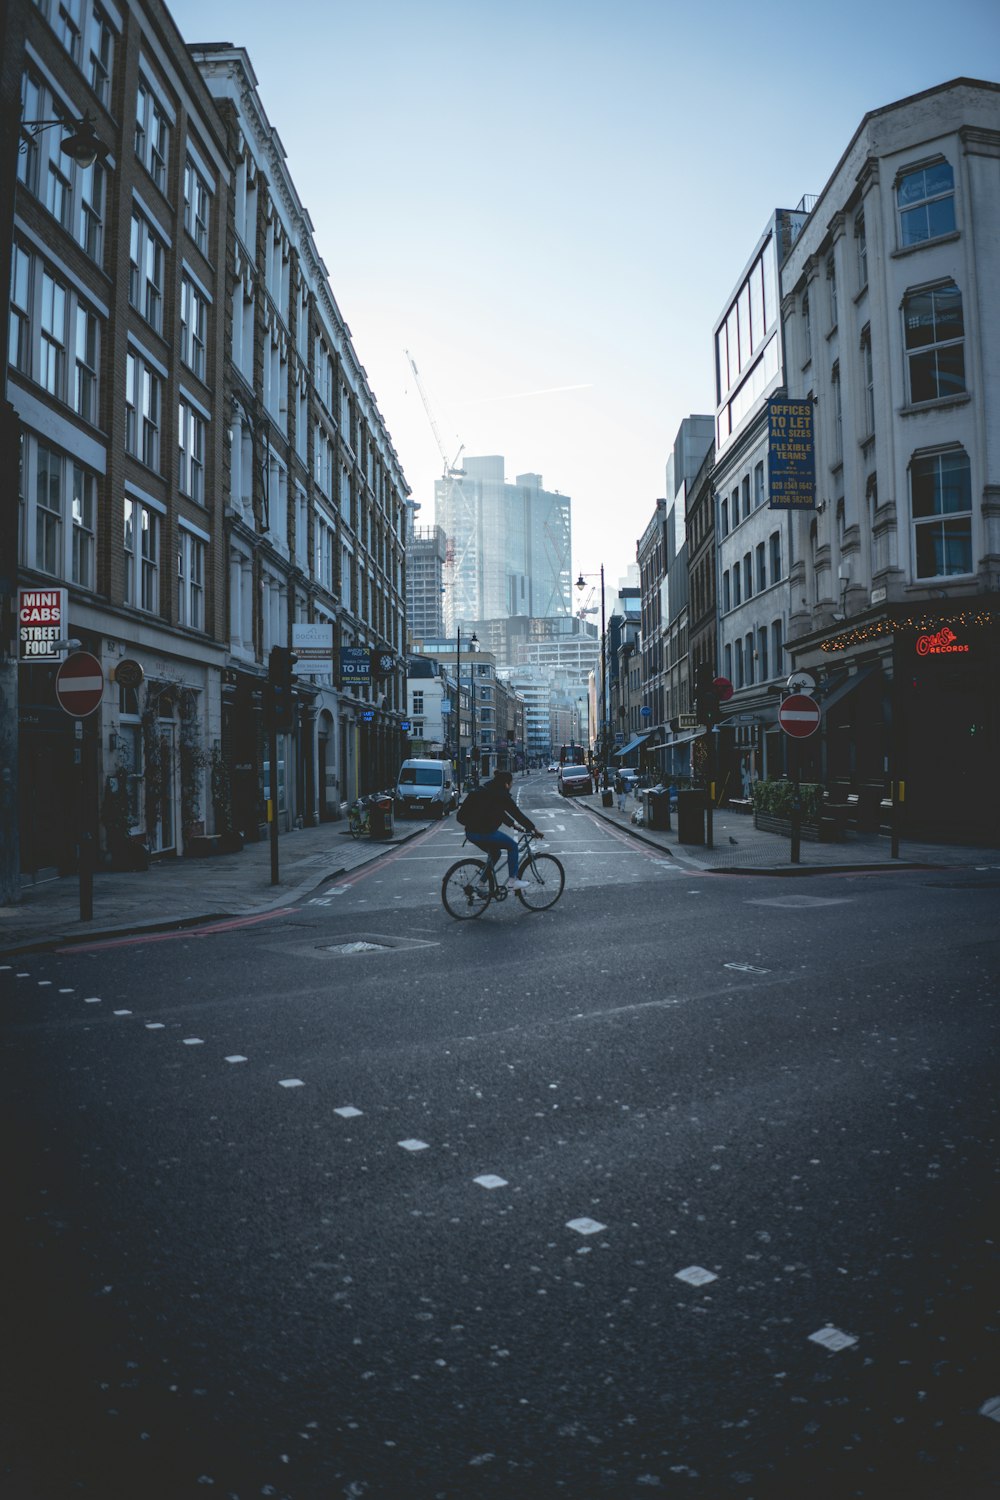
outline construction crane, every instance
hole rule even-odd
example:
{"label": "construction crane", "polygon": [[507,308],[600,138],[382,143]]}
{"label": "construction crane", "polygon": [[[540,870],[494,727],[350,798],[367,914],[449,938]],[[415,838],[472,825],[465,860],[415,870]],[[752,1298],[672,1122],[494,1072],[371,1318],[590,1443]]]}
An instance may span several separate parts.
{"label": "construction crane", "polygon": [[466,493],[462,483],[467,471],[459,465],[465,445],[461,444],[453,460],[449,462],[448,455],[415,361],[409,351],[405,353],[443,464],[441,504],[435,521],[443,526],[446,537],[445,573],[447,585],[446,613],[449,629],[457,622],[476,618],[478,614],[479,538],[478,509],[474,499]]}
{"label": "construction crane", "polygon": [[597,604],[593,603],[597,590],[597,586],[593,585],[583,605],[575,612],[578,618],[584,620],[587,615],[596,614],[599,612]]}
{"label": "construction crane", "polygon": [[454,460],[449,464],[446,450],[416,364],[410,353],[407,349],[404,353],[413,373],[415,383],[442,459],[443,467],[442,477],[446,480],[450,478],[464,476],[465,470],[459,467],[461,456],[464,451],[464,444],[460,445]]}

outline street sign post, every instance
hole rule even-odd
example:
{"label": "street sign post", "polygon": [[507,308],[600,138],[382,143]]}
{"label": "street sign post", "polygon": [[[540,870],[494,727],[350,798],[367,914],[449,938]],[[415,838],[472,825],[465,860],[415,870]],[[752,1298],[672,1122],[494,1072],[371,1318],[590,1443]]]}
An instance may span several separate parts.
{"label": "street sign post", "polygon": [[778,724],[792,742],[791,757],[793,764],[793,796],[791,816],[791,863],[796,864],[800,862],[801,806],[800,783],[800,754],[798,746],[799,741],[815,733],[820,724],[821,712],[819,705],[809,696],[799,693],[785,698],[778,710]]}
{"label": "street sign post", "polygon": [[820,708],[814,700],[804,694],[793,694],[783,701],[778,711],[778,722],[783,731],[792,738],[799,739],[811,736],[819,727],[821,716]]}
{"label": "street sign post", "polygon": [[104,676],[99,659],[87,652],[74,652],[61,665],[56,675],[55,690],[60,707],[76,720],[75,737],[79,742],[76,757],[78,769],[77,795],[79,895],[80,920],[91,920],[93,913],[93,842],[85,821],[87,760],[82,720],[97,710],[103,698]]}
{"label": "street sign post", "polygon": [[104,688],[104,677],[100,662],[92,654],[85,652],[75,652],[62,663],[57,673],[55,687],[57,699],[64,711],[77,718],[83,718],[96,711],[102,700]]}

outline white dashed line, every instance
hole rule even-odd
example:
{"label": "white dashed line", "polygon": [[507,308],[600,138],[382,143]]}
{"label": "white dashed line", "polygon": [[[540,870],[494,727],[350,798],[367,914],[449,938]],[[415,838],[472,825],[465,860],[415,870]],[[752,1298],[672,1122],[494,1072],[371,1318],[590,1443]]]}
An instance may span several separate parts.
{"label": "white dashed line", "polygon": [[363,1112],[352,1106],[343,1106],[335,1109],[334,1113],[343,1118],[352,1118],[360,1116]]}
{"label": "white dashed line", "polygon": [[474,1178],[473,1181],[484,1188],[490,1190],[502,1187],[508,1185],[507,1181],[501,1177],[491,1174],[484,1174]]}
{"label": "white dashed line", "polygon": [[195,1037],[183,1039],[183,1044],[187,1046],[204,1045],[203,1039]]}
{"label": "white dashed line", "polygon": [[224,1057],[224,1060],[230,1064],[236,1064],[245,1062],[248,1060],[246,1056],[235,1054]]}
{"label": "white dashed line", "polygon": [[164,1023],[146,1023],[145,1029],[165,1029]]}
{"label": "white dashed line", "polygon": [[702,1267],[693,1265],[675,1274],[676,1278],[695,1286],[705,1285],[717,1279],[716,1275]]}
{"label": "white dashed line", "polygon": [[304,1086],[304,1081],[300,1079],[293,1078],[279,1081],[279,1086],[286,1088],[294,1088]]}
{"label": "white dashed line", "polygon": [[857,1338],[841,1331],[828,1324],[827,1326],[810,1335],[809,1340],[817,1343],[835,1353],[852,1346],[858,1342]]}
{"label": "white dashed line", "polygon": [[402,1149],[413,1152],[429,1149],[429,1144],[416,1138],[410,1138],[397,1143]]}
{"label": "white dashed line", "polygon": [[43,981],[38,981],[38,987],[49,987],[52,985],[52,981],[45,980]]}
{"label": "white dashed line", "polygon": [[571,1229],[583,1235],[590,1235],[605,1230],[607,1226],[588,1217],[582,1217],[567,1222],[566,1227]]}
{"label": "white dashed line", "polygon": [[128,1016],[134,1013],[130,1010],[124,1009],[114,1010],[113,1014],[117,1016]]}
{"label": "white dashed line", "polygon": [[75,991],[71,988],[60,988],[59,991],[60,994],[71,994]]}
{"label": "white dashed line", "polygon": [[84,999],[84,1003],[89,1004],[93,1004],[102,1003],[101,997],[88,997]]}

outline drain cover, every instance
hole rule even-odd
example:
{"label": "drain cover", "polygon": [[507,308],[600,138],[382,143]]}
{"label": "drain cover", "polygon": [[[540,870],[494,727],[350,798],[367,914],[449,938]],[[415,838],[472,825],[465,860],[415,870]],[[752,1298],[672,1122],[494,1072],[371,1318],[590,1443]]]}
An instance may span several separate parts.
{"label": "drain cover", "polygon": [[352,954],[382,951],[388,951],[388,945],[363,941],[356,941],[327,947],[326,951],[343,954]]}

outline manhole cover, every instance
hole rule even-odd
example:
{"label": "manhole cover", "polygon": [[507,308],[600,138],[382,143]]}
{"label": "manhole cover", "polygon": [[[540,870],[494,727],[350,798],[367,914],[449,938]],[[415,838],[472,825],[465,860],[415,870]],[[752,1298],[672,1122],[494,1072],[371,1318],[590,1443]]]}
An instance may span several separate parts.
{"label": "manhole cover", "polygon": [[388,945],[363,941],[356,941],[342,944],[327,946],[325,951],[347,955],[353,954],[384,951],[388,951]]}

